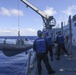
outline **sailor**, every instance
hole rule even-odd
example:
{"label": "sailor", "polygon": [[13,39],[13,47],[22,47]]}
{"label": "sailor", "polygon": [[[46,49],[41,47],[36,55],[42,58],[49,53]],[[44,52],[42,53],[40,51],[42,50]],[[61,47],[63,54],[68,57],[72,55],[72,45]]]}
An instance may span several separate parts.
{"label": "sailor", "polygon": [[54,71],[53,70],[50,65],[48,61],[47,53],[46,49],[47,51],[47,44],[46,39],[42,38],[42,31],[40,30],[37,31],[38,38],[34,41],[33,46],[33,48],[36,53],[37,63],[38,71],[38,75],[42,75],[41,74],[42,69],[41,64],[42,59],[43,61],[44,62],[46,67],[48,71],[48,74],[52,74],[56,72]]}
{"label": "sailor", "polygon": [[56,42],[58,44],[57,55],[57,60],[60,60],[60,56],[61,48],[63,51],[64,52],[69,56],[69,54],[65,47],[64,43],[65,39],[63,35],[62,36],[61,31],[60,31],[57,33]]}
{"label": "sailor", "polygon": [[47,41],[48,48],[47,46],[48,49],[47,50],[49,51],[51,58],[52,62],[53,60],[53,48],[52,47],[53,45],[52,41],[52,37],[50,36],[49,35],[47,31],[44,31],[43,34]]}
{"label": "sailor", "polygon": [[71,36],[67,35],[65,37],[65,45],[66,49],[69,49],[70,47],[69,48],[70,44],[70,37]]}

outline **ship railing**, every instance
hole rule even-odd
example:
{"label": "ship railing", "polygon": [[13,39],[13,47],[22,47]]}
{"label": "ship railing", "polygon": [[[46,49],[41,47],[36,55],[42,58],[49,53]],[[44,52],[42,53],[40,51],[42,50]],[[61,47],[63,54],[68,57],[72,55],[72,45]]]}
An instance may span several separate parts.
{"label": "ship railing", "polygon": [[32,52],[29,52],[28,56],[27,65],[26,71],[25,75],[30,75],[31,69],[32,71],[34,67],[34,63],[36,62],[36,53],[34,51],[33,56],[32,58]]}

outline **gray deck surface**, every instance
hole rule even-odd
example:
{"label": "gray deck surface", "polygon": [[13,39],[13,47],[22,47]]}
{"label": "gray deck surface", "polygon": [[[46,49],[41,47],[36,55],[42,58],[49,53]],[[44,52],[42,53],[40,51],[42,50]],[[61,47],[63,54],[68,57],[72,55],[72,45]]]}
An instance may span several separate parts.
{"label": "gray deck surface", "polygon": [[[74,47],[72,47],[72,52],[73,56],[72,54],[72,59],[68,59],[67,55],[66,57],[65,54],[62,54],[60,60],[56,60],[56,56],[54,54],[54,60],[52,62],[50,56],[48,56],[49,60],[49,62],[51,66],[53,69],[54,70],[57,72],[54,74],[50,74],[53,75],[76,75],[76,48]],[[43,62],[42,63],[42,75],[48,75],[46,68]],[[37,66],[35,66],[34,70],[32,75],[38,75],[37,72]],[[59,71],[62,70],[63,70],[64,68],[64,71]]]}

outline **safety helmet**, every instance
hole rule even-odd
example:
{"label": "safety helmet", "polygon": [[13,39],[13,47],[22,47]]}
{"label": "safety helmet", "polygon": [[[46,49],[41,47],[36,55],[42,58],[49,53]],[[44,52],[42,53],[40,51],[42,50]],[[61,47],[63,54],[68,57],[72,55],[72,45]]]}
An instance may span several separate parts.
{"label": "safety helmet", "polygon": [[58,34],[61,34],[61,31],[58,31]]}
{"label": "safety helmet", "polygon": [[37,33],[38,36],[42,36],[42,31],[40,30],[38,30]]}
{"label": "safety helmet", "polygon": [[43,32],[44,35],[48,35],[48,32],[46,31]]}
{"label": "safety helmet", "polygon": [[56,34],[60,34],[62,32],[60,30],[56,32]]}

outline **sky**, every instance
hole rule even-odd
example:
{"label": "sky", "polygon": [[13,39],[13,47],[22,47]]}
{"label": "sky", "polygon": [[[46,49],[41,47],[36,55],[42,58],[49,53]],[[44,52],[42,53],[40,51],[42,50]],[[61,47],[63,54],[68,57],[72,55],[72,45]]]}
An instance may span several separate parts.
{"label": "sky", "polygon": [[[43,21],[41,16],[30,8],[25,5],[27,4],[25,4],[20,0],[0,0],[0,36],[17,36],[18,34],[19,29],[20,31],[20,35],[23,36],[35,36],[37,31],[38,30],[42,30],[43,28]],[[58,26],[59,28],[62,21],[64,24],[65,26],[68,20],[69,15],[73,16],[74,15],[76,14],[76,0],[26,0],[29,2],[40,10],[44,13],[49,16],[53,16],[55,18],[56,22],[56,27],[55,25],[56,29]]]}

